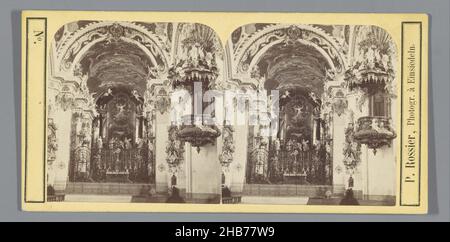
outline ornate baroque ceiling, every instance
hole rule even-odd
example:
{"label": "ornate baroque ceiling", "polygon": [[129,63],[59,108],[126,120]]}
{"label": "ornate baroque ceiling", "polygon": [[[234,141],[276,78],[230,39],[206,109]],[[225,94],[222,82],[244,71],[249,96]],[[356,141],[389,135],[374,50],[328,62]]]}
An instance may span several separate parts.
{"label": "ornate baroque ceiling", "polygon": [[147,77],[151,66],[151,62],[145,53],[140,48],[135,45],[120,40],[118,41],[103,41],[96,44],[85,54],[80,63],[82,73],[87,74],[88,78],[87,84],[90,92],[99,94],[112,87],[123,87],[140,91],[145,90]]}
{"label": "ornate baroque ceiling", "polygon": [[323,80],[325,79],[326,69],[330,67],[322,54],[312,47],[301,44],[290,45],[278,44],[267,51],[258,64],[261,74],[266,76],[265,88],[269,90],[277,88],[282,89],[300,88],[320,94],[323,92]]}

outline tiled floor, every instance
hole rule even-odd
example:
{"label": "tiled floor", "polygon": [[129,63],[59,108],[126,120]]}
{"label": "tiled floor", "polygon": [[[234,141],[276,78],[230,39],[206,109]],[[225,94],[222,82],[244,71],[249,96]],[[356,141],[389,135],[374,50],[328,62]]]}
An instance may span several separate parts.
{"label": "tiled floor", "polygon": [[[342,199],[343,198],[332,198],[328,199],[322,198],[310,198],[307,204],[310,205],[339,205],[339,204]],[[384,201],[366,200],[358,200],[360,206],[393,206],[395,205],[395,201]]]}
{"label": "tiled floor", "polygon": [[132,201],[132,196],[130,195],[103,195],[83,194],[67,194],[65,197],[65,202],[108,202],[115,203],[115,202],[122,203],[128,203]]}

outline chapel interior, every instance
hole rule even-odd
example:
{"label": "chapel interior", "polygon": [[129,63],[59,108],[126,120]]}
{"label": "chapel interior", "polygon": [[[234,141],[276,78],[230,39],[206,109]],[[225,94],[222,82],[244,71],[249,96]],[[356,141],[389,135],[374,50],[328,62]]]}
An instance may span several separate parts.
{"label": "chapel interior", "polygon": [[[395,205],[396,143],[396,103],[395,82],[396,48],[387,32],[375,26],[277,24],[261,23],[244,25],[235,30],[223,45],[216,31],[206,25],[190,23],[166,23],[79,21],[65,24],[55,35],[49,54],[50,70],[48,81],[47,197],[49,201],[77,201],[111,199],[128,202],[247,203],[314,204],[337,204],[349,189],[362,205]],[[239,94],[229,103],[220,104],[217,97],[204,98],[205,93],[231,91]],[[274,117],[274,104],[278,108]]]}

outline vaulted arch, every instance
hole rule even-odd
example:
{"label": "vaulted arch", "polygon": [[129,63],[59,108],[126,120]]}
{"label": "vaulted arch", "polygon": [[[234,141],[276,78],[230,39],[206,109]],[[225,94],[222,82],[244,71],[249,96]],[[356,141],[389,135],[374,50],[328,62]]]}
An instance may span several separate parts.
{"label": "vaulted arch", "polygon": [[347,62],[346,58],[341,52],[342,47],[337,40],[319,28],[309,25],[274,24],[266,27],[252,34],[245,40],[237,46],[232,57],[233,68],[232,75],[248,75],[260,60],[263,55],[273,47],[281,44],[286,45],[293,45],[300,44],[312,47],[323,56],[331,70],[335,72],[341,72],[347,68]]}
{"label": "vaulted arch", "polygon": [[[64,36],[60,37],[59,42],[55,47],[55,63],[59,64],[55,68],[55,73],[64,72],[70,72],[74,70],[79,62],[92,47],[99,43],[105,42],[118,41],[126,42],[134,45],[147,55],[152,64],[159,72],[166,72],[170,64],[170,52],[163,46],[166,46],[162,39],[144,26],[137,23],[127,22],[113,22],[103,21],[101,22],[91,22],[83,24],[80,23],[76,24],[75,30]],[[66,28],[76,23],[69,23],[62,28]]]}

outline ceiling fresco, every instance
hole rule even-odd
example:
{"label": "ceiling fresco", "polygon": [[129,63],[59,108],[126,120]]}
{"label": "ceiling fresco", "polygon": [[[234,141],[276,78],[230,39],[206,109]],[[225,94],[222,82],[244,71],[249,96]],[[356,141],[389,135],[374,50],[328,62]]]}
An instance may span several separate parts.
{"label": "ceiling fresco", "polygon": [[146,54],[137,46],[123,41],[117,41],[113,42],[109,41],[103,41],[93,45],[80,61],[82,75],[88,75],[88,80],[87,84],[91,93],[100,93],[111,87],[116,86],[134,87],[137,90],[144,90],[146,86],[146,80],[152,65],[150,60]]}
{"label": "ceiling fresco", "polygon": [[281,44],[274,46],[265,53],[258,63],[260,74],[266,77],[265,88],[268,90],[277,89],[303,88],[314,92],[320,94],[323,92],[323,81],[326,74],[326,70],[329,66],[325,58],[317,50],[310,46],[300,44],[290,45]]}

